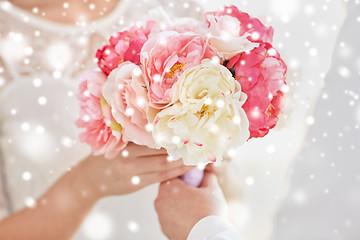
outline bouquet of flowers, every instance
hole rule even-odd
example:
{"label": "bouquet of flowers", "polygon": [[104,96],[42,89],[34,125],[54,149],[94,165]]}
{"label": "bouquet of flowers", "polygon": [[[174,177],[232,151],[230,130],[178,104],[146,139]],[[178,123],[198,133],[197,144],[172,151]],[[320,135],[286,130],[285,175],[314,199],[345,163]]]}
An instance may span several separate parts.
{"label": "bouquet of flowers", "polygon": [[259,19],[251,17],[234,6],[226,6],[218,11],[204,13],[204,22],[193,19],[179,19],[165,23],[151,20],[133,26],[110,37],[109,43],[97,51],[96,56],[100,70],[83,73],[78,97],[80,104],[80,117],[77,122],[78,127],[86,129],[80,136],[80,140],[90,145],[94,154],[104,154],[109,158],[117,156],[124,148],[129,141],[153,148],[165,148],[173,160],[182,158],[186,165],[205,165],[209,163],[220,164],[226,152],[237,147],[251,138],[263,137],[278,123],[278,117],[285,103],[284,97],[286,65],[275,48],[271,45],[273,34],[273,28],[264,26]]}

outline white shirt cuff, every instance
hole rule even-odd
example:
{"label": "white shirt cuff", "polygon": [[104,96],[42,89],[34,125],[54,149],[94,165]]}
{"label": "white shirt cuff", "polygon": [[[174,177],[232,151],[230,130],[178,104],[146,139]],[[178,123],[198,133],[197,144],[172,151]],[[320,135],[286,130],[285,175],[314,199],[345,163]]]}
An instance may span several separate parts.
{"label": "white shirt cuff", "polygon": [[211,215],[213,216],[208,216],[202,219],[196,223],[190,232],[188,236],[187,240],[240,240],[242,239],[239,233],[225,218],[219,216]]}

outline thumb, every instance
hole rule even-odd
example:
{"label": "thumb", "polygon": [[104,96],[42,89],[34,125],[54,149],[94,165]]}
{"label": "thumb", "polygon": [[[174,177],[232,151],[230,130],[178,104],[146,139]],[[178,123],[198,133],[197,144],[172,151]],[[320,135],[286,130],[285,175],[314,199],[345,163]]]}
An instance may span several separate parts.
{"label": "thumb", "polygon": [[203,180],[200,187],[203,188],[211,187],[215,187],[218,186],[218,183],[216,175],[214,172],[206,171],[204,171],[204,175]]}

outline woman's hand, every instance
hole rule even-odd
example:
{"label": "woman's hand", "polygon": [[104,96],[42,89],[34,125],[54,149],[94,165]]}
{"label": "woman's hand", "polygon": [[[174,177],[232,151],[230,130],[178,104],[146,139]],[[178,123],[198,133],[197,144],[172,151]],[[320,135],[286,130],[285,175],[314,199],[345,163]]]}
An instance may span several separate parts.
{"label": "woman's hand", "polygon": [[[112,195],[119,195],[133,192],[153,183],[167,180],[183,174],[192,168],[184,166],[181,160],[170,162],[167,159],[168,156],[165,150],[156,150],[130,143],[124,150],[129,154],[112,160],[101,157],[90,156],[66,173],[38,200],[32,209],[26,208],[21,211],[14,214],[0,222],[0,239],[50,239],[55,240],[66,239],[70,239],[73,234],[96,202],[102,197]],[[56,215],[56,221],[48,221],[54,217]]]}
{"label": "woman's hand", "polygon": [[90,156],[83,161],[76,167],[83,173],[79,174],[77,191],[81,192],[85,195],[90,194],[98,198],[111,195],[120,195],[133,192],[151,184],[168,180],[181,175],[192,169],[194,167],[185,166],[182,160],[172,161],[168,160],[168,155],[165,149],[151,149],[147,147],[129,143],[120,156],[114,159],[106,159],[101,156]]}

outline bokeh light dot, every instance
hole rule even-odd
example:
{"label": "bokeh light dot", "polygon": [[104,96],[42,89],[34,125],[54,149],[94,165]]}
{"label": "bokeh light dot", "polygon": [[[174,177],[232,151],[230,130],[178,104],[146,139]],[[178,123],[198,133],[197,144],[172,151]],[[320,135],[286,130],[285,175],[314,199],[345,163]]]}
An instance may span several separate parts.
{"label": "bokeh light dot", "polygon": [[301,190],[297,190],[299,191],[296,191],[293,195],[294,202],[297,204],[302,204],[306,202],[307,198],[307,196],[305,192]]}
{"label": "bokeh light dot", "polygon": [[36,127],[35,130],[37,134],[43,134],[45,132],[45,128],[42,126],[40,125]]}
{"label": "bokeh light dot", "polygon": [[30,124],[26,122],[25,122],[21,124],[21,129],[26,132],[27,131],[31,130],[30,129]]}
{"label": "bokeh light dot", "polygon": [[153,129],[153,125],[150,123],[146,124],[146,128],[145,126],[146,131],[147,131],[151,132]]}
{"label": "bokeh light dot", "polygon": [[53,77],[56,79],[60,79],[62,75],[61,71],[57,70],[56,69],[53,73]]}
{"label": "bokeh light dot", "polygon": [[141,180],[139,176],[133,176],[131,179],[132,184],[137,185],[139,185]]}
{"label": "bokeh light dot", "polygon": [[268,145],[266,151],[267,149],[267,153],[272,154],[274,154],[276,151],[276,149],[274,145]]}
{"label": "bokeh light dot", "polygon": [[36,206],[36,202],[34,198],[30,197],[26,197],[24,200],[25,205],[30,208],[34,208]]}
{"label": "bokeh light dot", "polygon": [[42,84],[42,80],[39,78],[35,78],[33,81],[33,85],[36,87],[40,87]]}
{"label": "bokeh light dot", "polygon": [[64,147],[68,148],[72,147],[74,143],[73,142],[71,138],[67,136],[63,136],[61,139],[61,143]]}
{"label": "bokeh light dot", "polygon": [[128,221],[127,225],[128,229],[132,232],[135,233],[139,232],[140,228],[138,223],[132,220],[131,220],[129,221]]}
{"label": "bokeh light dot", "polygon": [[318,50],[315,48],[310,48],[309,52],[310,56],[314,57],[318,55]]}
{"label": "bokeh light dot", "polygon": [[24,173],[23,171],[22,177],[24,181],[28,181],[31,180],[32,176],[32,174],[30,172],[26,171]]}
{"label": "bokeh light dot", "polygon": [[121,154],[122,154],[123,157],[128,157],[129,156],[129,152],[127,150],[123,150]]}
{"label": "bokeh light dot", "polygon": [[338,68],[338,72],[341,77],[345,78],[349,78],[351,75],[351,73],[349,69],[345,66],[341,66]]}
{"label": "bokeh light dot", "polygon": [[39,106],[40,105],[45,105],[47,102],[47,98],[43,96],[40,96],[38,99]]}
{"label": "bokeh light dot", "polygon": [[108,216],[104,214],[100,213],[93,213],[86,218],[83,224],[83,231],[87,238],[86,239],[96,240],[101,239],[109,239],[113,231],[113,226],[112,222]]}
{"label": "bokeh light dot", "polygon": [[310,116],[309,115],[306,119],[306,123],[309,125],[313,125],[315,122],[315,121],[314,117]]}
{"label": "bokeh light dot", "polygon": [[253,177],[246,177],[245,181],[248,186],[249,186],[253,185],[255,181]]}
{"label": "bokeh light dot", "polygon": [[12,115],[16,115],[17,114],[17,110],[14,108],[10,110],[10,114]]}

